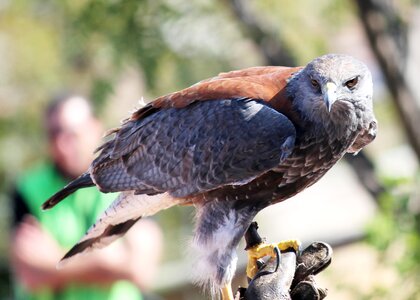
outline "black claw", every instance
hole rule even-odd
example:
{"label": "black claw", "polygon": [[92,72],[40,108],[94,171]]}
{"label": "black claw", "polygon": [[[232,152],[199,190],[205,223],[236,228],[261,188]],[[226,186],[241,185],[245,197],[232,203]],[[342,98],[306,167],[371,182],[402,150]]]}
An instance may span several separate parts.
{"label": "black claw", "polygon": [[258,226],[257,222],[252,222],[247,230],[245,234],[245,238],[246,244],[245,250],[247,250],[253,247],[262,243],[264,241],[263,240],[257,231],[258,230]]}
{"label": "black claw", "polygon": [[278,247],[276,246],[274,249],[275,254],[276,252],[276,265],[275,269],[273,273],[277,272],[281,262],[281,253]]}

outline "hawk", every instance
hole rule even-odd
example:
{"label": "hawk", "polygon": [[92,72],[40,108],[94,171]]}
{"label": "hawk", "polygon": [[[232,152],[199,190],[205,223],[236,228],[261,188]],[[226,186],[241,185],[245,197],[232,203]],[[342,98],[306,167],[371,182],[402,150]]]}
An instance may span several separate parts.
{"label": "hawk", "polygon": [[256,67],[219,74],[215,77],[201,81],[185,89],[158,98],[133,113],[119,128],[112,131],[112,138],[98,148],[99,154],[87,171],[45,202],[43,208],[51,208],[71,193],[81,188],[95,186],[102,192],[121,192],[117,198],[77,244],[63,257],[65,261],[81,253],[105,246],[123,235],[139,219],[176,205],[194,205],[196,209],[196,221],[192,247],[198,256],[196,267],[198,283],[209,286],[215,294],[221,288],[223,298],[231,299],[230,283],[236,268],[236,247],[253,219],[260,210],[289,198],[315,183],[346,153],[357,153],[376,137],[377,124],[372,107],[372,76],[365,64],[348,55],[328,54],[313,60],[303,67]]}

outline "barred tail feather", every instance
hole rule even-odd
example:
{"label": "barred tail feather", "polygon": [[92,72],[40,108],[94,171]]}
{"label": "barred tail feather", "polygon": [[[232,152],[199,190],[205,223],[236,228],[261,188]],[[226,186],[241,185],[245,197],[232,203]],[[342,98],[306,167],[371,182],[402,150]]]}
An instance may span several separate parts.
{"label": "barred tail feather", "polygon": [[57,266],[59,268],[63,267],[67,262],[81,254],[86,254],[95,249],[103,248],[122,236],[142,217],[153,215],[159,211],[181,203],[182,200],[178,200],[171,197],[167,194],[160,194],[152,196],[144,195],[136,195],[133,191],[121,192],[118,197],[107,209],[96,222],[88,231],[84,237],[64,256]]}
{"label": "barred tail feather", "polygon": [[88,252],[93,248],[101,248],[106,246],[125,234],[141,217],[139,217],[114,225],[108,225],[102,234],[98,236],[92,237],[79,242],[68,251],[65,255],[60,262],[60,267],[67,260],[72,257],[80,253]]}

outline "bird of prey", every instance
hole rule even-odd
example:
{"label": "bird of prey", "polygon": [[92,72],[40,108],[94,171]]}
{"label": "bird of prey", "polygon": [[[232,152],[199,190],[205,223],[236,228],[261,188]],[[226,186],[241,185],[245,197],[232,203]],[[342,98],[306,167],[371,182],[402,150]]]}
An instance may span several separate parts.
{"label": "bird of prey", "polygon": [[328,54],[313,60],[304,67],[256,67],[224,73],[212,78],[201,81],[185,89],[158,98],[136,111],[111,133],[112,137],[98,149],[99,154],[87,171],[45,202],[42,208],[49,209],[78,189],[95,185],[101,192],[121,192],[117,198],[77,244],[62,259],[67,260],[80,253],[103,247],[121,236],[139,219],[175,205],[194,205],[196,209],[196,221],[192,247],[198,257],[196,266],[198,283],[209,286],[214,293],[221,289],[223,299],[233,299],[229,286],[236,267],[236,247],[253,219],[260,210],[289,198],[315,183],[346,153],[356,153],[376,137],[377,124],[372,107],[372,77],[365,64],[348,55]]}

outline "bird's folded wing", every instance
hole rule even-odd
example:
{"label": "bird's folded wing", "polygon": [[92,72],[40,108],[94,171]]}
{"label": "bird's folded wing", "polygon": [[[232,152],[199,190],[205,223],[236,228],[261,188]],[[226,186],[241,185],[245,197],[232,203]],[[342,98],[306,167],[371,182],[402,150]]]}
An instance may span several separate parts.
{"label": "bird's folded wing", "polygon": [[173,108],[161,109],[142,119],[127,121],[109,142],[105,144],[100,155],[93,163],[90,171],[94,181],[102,191],[136,190],[137,192],[150,194],[167,192],[176,197],[183,197],[232,184],[243,184],[277,166],[293,149],[295,137],[295,128],[288,118],[261,101],[241,98],[198,102],[181,109]]}
{"label": "bird's folded wing", "polygon": [[302,69],[302,67],[285,67],[272,66],[268,67],[255,67],[241,70],[222,73],[215,77],[201,81],[185,89],[157,98],[144,107],[134,112],[130,119],[135,120],[140,119],[157,109],[173,107],[180,108],[185,107],[196,101],[204,101],[217,99],[246,98],[263,100],[279,111],[289,110],[289,106],[283,94],[284,89],[290,77],[295,73]]}

